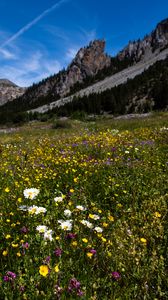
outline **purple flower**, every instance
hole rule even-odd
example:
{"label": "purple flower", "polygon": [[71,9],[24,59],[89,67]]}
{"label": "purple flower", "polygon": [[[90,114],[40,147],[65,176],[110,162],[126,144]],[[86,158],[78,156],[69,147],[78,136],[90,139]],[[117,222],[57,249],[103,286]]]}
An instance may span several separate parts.
{"label": "purple flower", "polygon": [[9,277],[5,275],[3,278],[4,281],[6,282],[10,281],[10,278]]}
{"label": "purple flower", "polygon": [[8,276],[12,279],[15,279],[16,278],[16,274],[10,271],[9,271],[5,274]]}
{"label": "purple flower", "polygon": [[68,233],[66,236],[67,239],[72,239],[76,238],[77,235],[73,233]]}
{"label": "purple flower", "polygon": [[77,296],[81,297],[82,295],[83,297],[83,293],[84,294],[82,290],[78,289],[77,294]]}
{"label": "purple flower", "polygon": [[58,284],[56,285],[55,286],[55,290],[58,296],[59,295],[63,292],[63,290]]}
{"label": "purple flower", "polygon": [[21,233],[26,234],[28,233],[28,228],[24,226],[20,229]]}
{"label": "purple flower", "polygon": [[62,252],[62,249],[58,248],[56,249],[55,249],[54,253],[57,257],[61,256]]}
{"label": "purple flower", "polygon": [[48,263],[49,263],[51,258],[52,257],[48,256],[45,258],[45,262]]}
{"label": "purple flower", "polygon": [[95,254],[98,252],[94,249],[92,249],[88,251],[91,252],[89,253]]}
{"label": "purple flower", "polygon": [[121,276],[122,275],[118,272],[115,271],[111,273],[113,279],[117,281],[120,280]]}
{"label": "purple flower", "polygon": [[20,286],[19,288],[20,292],[24,292],[25,290],[25,286]]}
{"label": "purple flower", "polygon": [[28,249],[29,247],[29,243],[27,242],[25,243],[23,243],[22,246],[24,249]]}
{"label": "purple flower", "polygon": [[69,286],[73,289],[79,289],[80,287],[80,282],[78,281],[76,280],[78,279],[72,278],[69,283]]}

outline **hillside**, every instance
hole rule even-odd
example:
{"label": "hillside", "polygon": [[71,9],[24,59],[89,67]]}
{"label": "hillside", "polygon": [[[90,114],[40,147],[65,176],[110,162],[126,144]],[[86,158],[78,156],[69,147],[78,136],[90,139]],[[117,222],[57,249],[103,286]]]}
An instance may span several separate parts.
{"label": "hillside", "polygon": [[[107,103],[115,101],[108,98],[113,99],[113,92],[115,89],[116,96],[115,104],[109,106],[116,109],[110,109],[111,113],[124,113],[128,111],[138,111],[158,108],[166,109],[168,101],[164,99],[163,103],[155,105],[157,95],[154,85],[148,86],[148,76],[150,73],[150,82],[156,82],[157,78],[153,75],[151,71],[146,71],[153,66],[159,71],[158,76],[162,78],[162,87],[167,87],[167,77],[160,75],[165,72],[161,68],[167,68],[168,44],[168,19],[165,19],[157,25],[155,29],[141,40],[131,42],[121,51],[115,57],[111,57],[104,53],[105,45],[105,40],[97,40],[93,41],[86,47],[80,49],[76,56],[66,70],[63,70],[58,73],[43,80],[39,83],[32,86],[27,89],[24,94],[11,102],[1,106],[0,110],[1,116],[5,113],[12,114],[20,112],[43,113],[54,110],[60,113],[68,109],[76,107],[82,108],[79,103],[90,101],[89,107],[99,107],[98,111],[107,110],[108,104],[99,105],[99,102],[104,103],[106,96],[112,93],[108,97]],[[120,96],[119,90],[128,90],[127,94],[123,94],[123,100],[119,100]],[[130,85],[129,80],[133,80],[131,85],[136,87],[135,91],[129,88]],[[158,97],[159,101],[162,101],[162,97]],[[93,99],[98,102],[93,104]],[[137,81],[136,76],[140,76]],[[137,90],[142,92],[136,93]],[[77,100],[79,105],[76,105]],[[119,107],[122,106],[122,111]],[[89,109],[83,108],[87,111]],[[151,89],[153,94],[151,95]],[[60,108],[64,106],[64,109]]]}
{"label": "hillside", "polygon": [[0,106],[19,97],[22,96],[26,89],[18,86],[9,80],[7,79],[0,79]]}

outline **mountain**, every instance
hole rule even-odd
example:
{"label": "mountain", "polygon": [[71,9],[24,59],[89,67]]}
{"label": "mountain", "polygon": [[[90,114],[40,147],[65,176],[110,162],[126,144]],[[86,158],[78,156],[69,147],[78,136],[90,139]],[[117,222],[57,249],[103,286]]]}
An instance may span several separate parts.
{"label": "mountain", "polygon": [[59,99],[64,96],[68,94],[73,86],[78,83],[83,83],[86,78],[95,76],[98,72],[104,68],[109,67],[111,60],[110,56],[106,55],[104,52],[105,45],[105,41],[101,40],[95,40],[89,44],[89,46],[80,49],[76,55],[74,59],[68,67],[67,70],[60,71],[59,73],[41,81],[39,84],[35,84],[26,91],[22,98],[22,101],[28,102],[31,104],[46,102],[47,103],[54,99]]}
{"label": "mountain", "polygon": [[147,35],[144,39],[131,42],[121,51],[119,52],[118,57],[121,60],[126,57],[133,60],[135,62],[137,62],[141,60],[146,60],[150,59],[151,55],[153,55],[153,53],[158,53],[164,49],[167,48],[168,44],[168,19],[166,19],[162,21],[156,26],[156,28],[151,34]]}
{"label": "mountain", "polygon": [[8,101],[12,101],[23,94],[25,92],[25,88],[22,88],[18,86],[12,82],[7,79],[0,79],[0,105],[2,105],[8,102]]}
{"label": "mountain", "polygon": [[[148,83],[148,75],[150,78],[150,82],[157,82],[157,77],[151,73],[150,69],[157,64],[157,76],[161,75],[162,86],[166,91],[167,79],[163,74],[167,74],[168,38],[168,18],[158,24],[151,34],[147,35],[141,40],[131,42],[113,58],[104,53],[105,45],[105,40],[97,40],[93,41],[86,47],[80,49],[74,59],[66,70],[62,70],[58,74],[51,76],[32,86],[27,89],[24,94],[1,108],[1,111],[30,111],[43,113],[54,109],[60,111],[60,107],[65,106],[70,107],[69,103],[76,101],[81,101],[86,98],[92,101],[92,94],[96,98],[105,97],[104,95],[108,94],[107,103],[111,99],[109,95],[109,90],[112,94],[113,89],[124,91],[123,85],[127,87],[131,80],[136,83],[136,77],[138,76],[139,85],[143,84],[141,88],[135,84],[137,90],[141,91],[138,96],[144,98],[144,107],[155,108],[154,104],[146,103],[145,99],[152,94],[149,89],[153,89],[152,83],[149,87],[144,81],[145,79]],[[133,94],[129,87],[130,94],[126,93],[128,101],[124,101],[124,105],[128,105],[126,110],[123,106],[123,112],[131,110],[138,110],[135,101],[139,101],[136,96],[136,89]],[[147,100],[153,103],[154,95]],[[167,101],[164,100],[164,107],[159,106],[163,108],[167,107]],[[165,66],[166,72],[161,71]],[[131,100],[135,104],[131,106]],[[143,105],[140,105],[140,106],[143,111]],[[110,107],[110,110],[113,114],[113,110]],[[152,92],[156,91],[156,87]],[[146,90],[145,94],[142,90]],[[123,98],[126,96],[123,93]],[[115,101],[117,106],[117,99]]]}

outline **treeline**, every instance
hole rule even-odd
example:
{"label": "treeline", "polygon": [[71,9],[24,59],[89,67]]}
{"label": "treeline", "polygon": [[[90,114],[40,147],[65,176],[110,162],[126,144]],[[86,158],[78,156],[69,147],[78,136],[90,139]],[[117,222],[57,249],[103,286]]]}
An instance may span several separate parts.
{"label": "treeline", "polygon": [[[99,114],[106,112],[117,115],[117,114],[121,114],[137,112],[141,113],[150,111],[151,110],[163,110],[168,108],[168,57],[166,60],[157,62],[147,70],[133,79],[128,80],[126,83],[100,93],[96,93],[84,96],[80,98],[74,96],[73,101],[51,111],[42,115],[43,114],[33,113],[27,114],[25,111],[30,109],[29,103],[26,104],[18,99],[5,105],[0,108],[0,124],[11,122],[12,121],[14,123],[36,119],[44,121],[53,116],[53,115],[62,116],[70,116],[77,112],[84,112],[88,114]],[[47,103],[50,103],[52,96],[48,96]],[[40,99],[39,102],[43,103],[47,100]],[[35,108],[32,105],[31,108]]]}
{"label": "treeline", "polygon": [[[58,73],[43,80],[37,84],[33,84],[32,86],[28,88],[24,94],[11,102],[6,103],[5,105],[0,108],[0,111],[8,111],[8,113],[13,112],[15,113],[19,111],[25,111],[36,108],[43,105],[48,104],[52,102],[60,99],[60,95],[56,93],[56,87],[62,80],[64,81],[66,77],[66,72],[64,69]],[[70,89],[70,92],[66,96],[72,95],[78,91],[91,85],[98,81],[102,80],[108,76],[112,75],[130,66],[133,62],[132,60],[127,58],[121,61],[116,57],[111,58],[111,62],[110,66],[105,68],[97,73],[95,76],[86,76],[82,83],[78,82]],[[39,96],[39,92],[45,84],[49,84],[49,92],[43,96]]]}
{"label": "treeline", "polygon": [[[100,93],[95,93],[81,97],[74,97],[72,102],[68,103],[62,107],[56,108],[53,111],[59,115],[63,115],[68,116],[72,114],[76,111],[83,111],[89,114],[99,114],[103,112],[108,112],[112,114],[121,114],[137,112],[141,113],[150,111],[151,110],[163,110],[168,108],[168,58],[163,61],[159,61],[152,66],[141,74],[137,76],[133,79],[128,80],[127,83],[112,88]],[[141,100],[145,97],[145,101]]]}

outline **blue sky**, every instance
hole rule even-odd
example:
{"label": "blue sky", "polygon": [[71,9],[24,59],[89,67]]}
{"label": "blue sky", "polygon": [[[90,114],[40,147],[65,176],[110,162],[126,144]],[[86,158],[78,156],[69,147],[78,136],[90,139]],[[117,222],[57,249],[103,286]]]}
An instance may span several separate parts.
{"label": "blue sky", "polygon": [[106,52],[112,55],[114,55],[127,44],[129,40],[135,40],[139,38],[143,38],[145,34],[150,33],[155,27],[158,22],[168,17],[168,0],[133,0],[122,0],[118,1],[108,0],[11,0],[0,0],[0,78],[7,78],[21,86],[27,86],[57,72],[68,65],[80,48],[87,45],[92,39],[104,38],[106,41]]}

